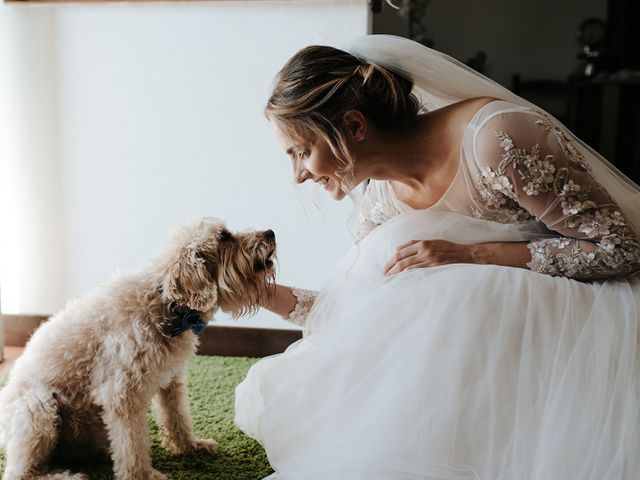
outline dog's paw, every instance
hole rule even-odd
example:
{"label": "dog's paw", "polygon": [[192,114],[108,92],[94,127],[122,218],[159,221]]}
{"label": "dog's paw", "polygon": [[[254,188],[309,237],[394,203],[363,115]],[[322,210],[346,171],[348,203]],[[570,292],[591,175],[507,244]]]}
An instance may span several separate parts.
{"label": "dog's paw", "polygon": [[194,438],[189,444],[185,446],[184,454],[207,453],[215,453],[220,445],[213,439],[204,439]]}
{"label": "dog's paw", "polygon": [[218,448],[218,443],[212,439],[202,439],[194,437],[179,442],[174,440],[166,438],[163,439],[162,445],[175,455],[189,455],[205,453],[214,453]]}

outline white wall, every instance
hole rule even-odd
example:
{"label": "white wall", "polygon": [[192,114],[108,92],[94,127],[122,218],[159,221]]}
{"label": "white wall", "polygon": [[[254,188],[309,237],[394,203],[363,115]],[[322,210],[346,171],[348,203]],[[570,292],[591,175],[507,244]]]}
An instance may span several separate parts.
{"label": "white wall", "polygon": [[[63,305],[64,300],[83,294],[109,277],[118,268],[136,268],[160,251],[169,231],[190,216],[215,216],[225,219],[232,229],[273,228],[278,238],[280,271],[278,282],[317,289],[351,244],[346,221],[352,209],[349,200],[336,204],[327,199],[322,213],[313,208],[313,197],[293,185],[290,166],[262,113],[275,73],[297,49],[312,43],[335,44],[352,36],[366,33],[368,18],[365,0],[342,2],[244,2],[58,5],[50,8],[53,60],[45,82],[56,90],[44,100],[45,117],[55,111],[56,121],[38,135],[38,143],[57,147],[57,153],[40,159],[39,168],[49,169],[59,197],[41,205],[63,229],[57,234],[54,251],[64,266],[32,272],[60,289],[53,300],[41,293],[30,297],[28,287],[20,290],[20,311],[51,312]],[[240,324],[282,327],[290,326],[266,311],[252,319],[239,320]],[[40,236],[34,245],[25,245],[25,252],[39,252],[48,241]],[[38,35],[35,26],[26,30],[29,37]],[[38,109],[31,106],[26,110],[36,119]],[[30,18],[33,12],[24,10],[19,13]],[[39,291],[40,285],[32,283],[32,291]]]}
{"label": "white wall", "polygon": [[16,6],[0,5],[0,288],[2,292],[2,307],[4,311],[51,311],[59,306],[65,294],[65,269],[63,237],[63,222],[60,159],[58,149],[54,52],[52,42],[55,26],[52,8],[40,5]]}

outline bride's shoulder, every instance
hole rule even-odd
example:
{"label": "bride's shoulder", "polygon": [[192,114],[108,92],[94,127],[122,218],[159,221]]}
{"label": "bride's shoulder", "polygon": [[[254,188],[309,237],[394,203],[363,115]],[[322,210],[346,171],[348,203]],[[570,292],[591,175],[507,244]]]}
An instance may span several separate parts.
{"label": "bride's shoulder", "polygon": [[482,96],[480,97],[474,97],[470,98],[460,101],[455,104],[456,105],[463,109],[468,109],[471,111],[475,111],[487,104],[498,101],[502,101],[499,98],[487,96]]}
{"label": "bride's shoulder", "polygon": [[493,99],[492,101],[484,103],[471,118],[466,129],[476,133],[474,138],[478,139],[499,130],[509,131],[510,130],[529,130],[535,124],[544,121],[548,121],[548,117],[539,109],[528,105],[500,99]]}
{"label": "bride's shoulder", "polygon": [[461,132],[471,123],[476,119],[481,112],[501,101],[500,99],[492,97],[473,97],[452,104],[444,108],[448,110],[446,116],[450,121],[446,122],[449,128]]}
{"label": "bride's shoulder", "polygon": [[476,110],[476,114],[474,117],[477,123],[502,115],[506,115],[512,118],[517,118],[519,113],[537,114],[539,113],[539,109],[524,104],[516,103],[512,101],[500,99],[493,99],[480,105],[480,107]]}
{"label": "bride's shoulder", "polygon": [[496,102],[500,102],[501,100],[494,97],[490,97],[485,96],[481,97],[475,97],[463,100],[455,103],[451,105],[453,109],[458,115],[465,116],[471,118],[480,110],[489,104]]}

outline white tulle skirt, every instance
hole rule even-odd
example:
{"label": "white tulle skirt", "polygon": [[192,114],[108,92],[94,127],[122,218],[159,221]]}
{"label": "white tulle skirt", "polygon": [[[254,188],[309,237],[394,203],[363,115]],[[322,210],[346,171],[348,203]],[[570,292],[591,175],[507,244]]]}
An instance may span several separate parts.
{"label": "white tulle skirt", "polygon": [[257,362],[236,390],[236,425],[263,445],[275,471],[270,480],[406,480],[457,479],[509,480],[640,479],[639,369],[638,340],[640,313],[640,280],[623,279],[588,284],[504,266],[456,265],[414,270],[386,278],[381,272],[398,244],[414,239],[442,238],[461,243],[526,240],[541,235],[534,224],[517,228],[455,215],[432,212],[415,212],[397,217],[376,229],[348,253],[322,290],[308,320],[304,338],[282,353]]}

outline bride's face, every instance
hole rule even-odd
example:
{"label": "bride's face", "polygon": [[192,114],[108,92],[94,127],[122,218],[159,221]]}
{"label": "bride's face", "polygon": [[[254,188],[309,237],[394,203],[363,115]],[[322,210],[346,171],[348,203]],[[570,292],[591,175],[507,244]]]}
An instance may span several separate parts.
{"label": "bride's face", "polygon": [[339,164],[329,145],[319,135],[312,139],[293,139],[289,138],[276,128],[276,133],[285,151],[291,158],[293,169],[294,179],[298,184],[310,180],[323,186],[335,200],[342,200],[346,195],[341,186],[341,179],[335,174],[339,168]]}

